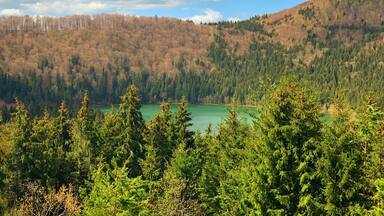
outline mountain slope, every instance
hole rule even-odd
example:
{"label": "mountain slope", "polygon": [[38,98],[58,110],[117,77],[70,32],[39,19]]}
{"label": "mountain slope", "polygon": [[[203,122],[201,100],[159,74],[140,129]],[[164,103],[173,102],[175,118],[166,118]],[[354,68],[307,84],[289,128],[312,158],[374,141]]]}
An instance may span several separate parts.
{"label": "mountain slope", "polygon": [[261,20],[261,23],[266,26],[267,30],[275,33],[274,41],[290,46],[304,43],[309,38],[317,37],[323,41],[332,39],[336,39],[343,42],[355,41],[362,40],[367,33],[375,32],[379,31],[381,34],[384,26],[384,1],[380,0],[312,0],[299,5],[295,7],[269,16]]}
{"label": "mountain slope", "polygon": [[[262,98],[267,88],[282,77],[296,75],[322,90],[322,100],[325,104],[338,97],[344,97],[356,104],[361,102],[368,90],[376,95],[384,85],[382,53],[384,43],[383,0],[313,0],[281,12],[234,23],[225,22],[209,25],[196,25],[191,22],[168,18],[135,17],[112,15],[63,17],[59,18],[39,17],[0,17],[0,99],[10,104],[16,96],[33,103],[66,101],[71,102],[81,99],[84,90],[90,92],[91,99],[97,103],[116,103],[129,84],[139,85],[145,102],[154,103],[165,100],[177,100],[186,95],[191,102],[200,103],[229,103],[234,100],[244,103],[252,102],[255,93],[257,99]],[[379,95],[380,99],[384,105],[384,96]]]}

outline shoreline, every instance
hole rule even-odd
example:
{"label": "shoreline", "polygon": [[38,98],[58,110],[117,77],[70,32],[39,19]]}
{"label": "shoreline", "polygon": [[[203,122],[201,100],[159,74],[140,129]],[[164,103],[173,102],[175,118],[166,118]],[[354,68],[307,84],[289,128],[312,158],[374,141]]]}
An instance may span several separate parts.
{"label": "shoreline", "polygon": [[[198,105],[205,106],[203,105],[212,106],[221,106],[232,107],[232,106],[236,107],[253,108],[257,108],[257,105],[253,105],[237,104],[229,104],[211,103],[188,103],[188,105]],[[91,106],[97,108],[104,107],[117,107],[120,105],[118,104],[95,104]],[[155,105],[159,106],[162,104],[160,103],[143,103],[142,106],[148,105],[152,105],[155,106]],[[172,105],[180,105],[180,103],[175,102],[174,104],[173,102],[169,104]]]}

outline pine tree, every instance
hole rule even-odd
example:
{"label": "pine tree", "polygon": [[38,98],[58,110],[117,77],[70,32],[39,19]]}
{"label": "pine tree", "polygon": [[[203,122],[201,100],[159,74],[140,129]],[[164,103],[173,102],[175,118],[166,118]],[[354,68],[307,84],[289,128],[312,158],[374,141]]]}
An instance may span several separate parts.
{"label": "pine tree", "polygon": [[369,209],[369,199],[366,194],[369,189],[369,182],[365,175],[364,163],[366,158],[363,150],[364,145],[356,129],[356,124],[350,118],[350,113],[343,108],[340,108],[336,117],[326,129],[322,148],[324,152],[323,159],[319,162],[320,166],[324,195],[324,208],[327,214],[338,215],[349,215],[362,209]]}
{"label": "pine tree", "polygon": [[200,156],[195,149],[187,148],[184,142],[177,147],[170,165],[165,172],[163,177],[160,182],[160,191],[155,202],[154,211],[162,215],[204,215],[204,211],[198,201],[198,191],[197,187],[198,179],[201,174],[201,163]]}
{"label": "pine tree", "polygon": [[194,133],[191,131],[189,131],[189,127],[193,126],[192,125],[191,120],[191,114],[188,110],[188,105],[187,101],[183,98],[179,107],[179,109],[176,114],[175,126],[177,135],[177,144],[185,143],[187,148],[189,148],[193,147],[194,143],[193,142],[193,137]]}
{"label": "pine tree", "polygon": [[56,130],[56,141],[55,139],[56,145],[57,145],[62,147],[63,152],[67,152],[69,149],[71,137],[70,136],[70,131],[71,127],[70,116],[69,110],[65,102],[62,102],[60,106],[58,111],[58,115],[55,121]]}
{"label": "pine tree", "polygon": [[237,188],[236,181],[238,173],[237,172],[245,155],[246,137],[248,133],[248,128],[238,119],[238,114],[234,109],[229,110],[227,119],[220,125],[218,134],[214,140],[208,132],[206,139],[209,144],[207,151],[206,161],[204,165],[200,182],[201,193],[200,196],[207,208],[211,212],[229,212],[237,206],[238,201],[235,197],[234,191]]}
{"label": "pine tree", "polygon": [[105,167],[104,164],[99,164],[98,168],[92,172],[92,179],[90,185],[90,192],[84,199],[84,207],[83,214],[86,215],[149,215],[149,212],[147,208],[148,202],[148,182],[141,179],[141,177],[131,178],[128,175],[128,171],[126,167],[118,167],[116,163],[112,162],[112,167]]}
{"label": "pine tree", "polygon": [[175,139],[174,125],[171,112],[169,103],[163,103],[161,106],[162,112],[158,115],[149,123],[147,132],[145,136],[145,142],[146,158],[141,162],[144,172],[144,176],[148,176],[152,180],[158,180],[162,176],[165,169],[168,164],[169,164],[175,149]]}
{"label": "pine tree", "polygon": [[292,84],[285,84],[275,90],[270,99],[266,109],[263,113],[261,117],[259,129],[260,138],[255,140],[260,157],[256,165],[258,177],[252,181],[257,185],[257,191],[253,192],[256,199],[255,210],[261,214],[297,215],[296,214],[314,215],[319,214],[318,209],[317,198],[320,192],[320,186],[316,170],[316,162],[318,159],[318,145],[321,135],[321,123],[318,103],[305,92],[303,88],[294,83]]}
{"label": "pine tree", "polygon": [[60,178],[59,182],[70,182],[74,179],[70,179],[71,174],[72,164],[68,163],[67,153],[70,151],[71,141],[71,137],[70,133],[72,124],[69,110],[66,104],[63,101],[60,106],[58,112],[58,116],[54,120],[55,131],[54,140],[54,147],[51,148],[55,150],[54,151],[56,164],[55,163],[56,170]]}
{"label": "pine tree", "polygon": [[130,173],[130,176],[135,177],[141,175],[141,168],[139,162],[140,159],[144,158],[144,139],[143,134],[145,130],[145,123],[142,116],[142,113],[140,112],[141,106],[140,98],[138,90],[135,86],[130,86],[126,94],[123,97],[122,95],[120,107],[118,114],[118,120],[117,124],[121,131],[118,140],[119,144],[115,150],[115,157],[117,162],[120,166],[126,162],[124,161],[128,161],[127,167]]}
{"label": "pine tree", "polygon": [[18,196],[22,195],[21,193],[23,189],[22,187],[23,183],[27,181],[31,177],[29,176],[30,172],[29,166],[35,162],[28,156],[31,152],[30,135],[31,137],[31,122],[29,113],[24,104],[20,100],[16,99],[16,111],[12,120],[12,125],[11,144],[13,147],[9,157],[7,158],[6,165],[7,170],[9,177],[6,182],[9,186],[10,191],[12,191]]}
{"label": "pine tree", "polygon": [[99,131],[99,143],[98,147],[100,150],[99,155],[100,159],[105,161],[106,163],[110,164],[110,163],[115,156],[116,158],[115,152],[118,147],[119,147],[120,143],[120,138],[121,130],[118,123],[116,122],[119,122],[119,118],[118,114],[113,112],[107,113],[105,114],[102,122],[98,131]]}
{"label": "pine tree", "polygon": [[87,179],[93,165],[96,165],[98,156],[98,151],[96,135],[96,129],[94,125],[95,116],[90,106],[88,95],[89,94],[85,94],[83,98],[82,104],[80,109],[78,112],[71,129],[71,133],[72,141],[71,148],[69,154],[69,159],[74,165],[74,170],[72,178],[76,183],[74,184],[81,184]]}
{"label": "pine tree", "polygon": [[374,102],[372,98],[370,98],[366,107],[366,109],[358,118],[358,126],[360,138],[362,141],[362,149],[366,158],[365,159],[365,168],[369,179],[371,179],[373,185],[376,179],[384,177],[384,153],[383,149],[384,145],[383,133],[384,123],[384,114],[378,107]]}

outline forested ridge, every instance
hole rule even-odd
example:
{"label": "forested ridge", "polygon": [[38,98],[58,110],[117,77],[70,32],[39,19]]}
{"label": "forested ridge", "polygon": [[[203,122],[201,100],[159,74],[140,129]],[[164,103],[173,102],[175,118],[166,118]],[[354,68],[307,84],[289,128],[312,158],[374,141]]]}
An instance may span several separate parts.
{"label": "forested ridge", "polygon": [[227,118],[220,125],[218,131],[214,133],[209,126],[204,133],[190,130],[191,118],[187,102],[183,99],[176,114],[171,112],[169,103],[163,103],[159,114],[146,124],[140,112],[141,103],[138,89],[132,85],[122,97],[119,108],[116,112],[101,114],[91,109],[88,94],[84,96],[80,107],[73,116],[65,103],[61,104],[54,116],[45,111],[41,116],[32,117],[22,102],[16,101],[16,110],[9,123],[0,123],[0,181],[0,214],[22,215],[265,215],[382,215],[384,211],[383,202],[383,151],[384,113],[375,103],[374,97],[369,98],[361,110],[352,115],[347,105],[342,103],[337,105],[338,112],[330,122],[323,122],[319,93],[308,86],[291,81],[283,81],[278,85],[272,88],[259,110],[261,114],[252,124],[243,123],[235,110],[230,110]]}
{"label": "forested ridge", "polygon": [[71,107],[78,107],[83,94],[87,90],[93,104],[106,104],[117,103],[127,87],[132,84],[139,86],[144,103],[158,103],[164,100],[178,101],[184,96],[192,103],[235,103],[250,104],[257,103],[263,96],[264,89],[281,78],[287,76],[297,76],[322,90],[321,103],[327,104],[344,97],[353,106],[361,105],[368,95],[375,95],[378,105],[383,106],[383,96],[380,92],[383,85],[383,46],[384,19],[381,12],[384,7],[381,0],[357,1],[312,0],[291,9],[270,15],[260,16],[238,22],[223,22],[207,25],[196,25],[190,22],[169,18],[134,17],[117,15],[79,16],[53,18],[49,17],[0,17],[0,45],[0,104],[14,105],[16,96],[27,105],[34,114],[46,107],[51,111],[64,100]]}

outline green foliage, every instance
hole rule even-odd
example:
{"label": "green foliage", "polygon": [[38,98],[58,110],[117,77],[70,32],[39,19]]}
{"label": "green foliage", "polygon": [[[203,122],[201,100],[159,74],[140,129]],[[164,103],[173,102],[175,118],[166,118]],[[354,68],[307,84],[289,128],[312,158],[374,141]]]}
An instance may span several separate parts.
{"label": "green foliage", "polygon": [[370,187],[369,182],[365,174],[364,164],[367,162],[363,148],[364,146],[355,129],[355,124],[350,118],[350,113],[342,109],[340,109],[338,114],[331,124],[325,129],[323,147],[324,154],[323,159],[319,161],[322,178],[322,183],[324,186],[324,208],[328,214],[345,215],[353,215],[355,210],[361,208],[366,208],[370,206],[368,194]]}
{"label": "green foliage", "polygon": [[116,123],[121,131],[117,138],[118,138],[116,148],[114,151],[114,155],[117,163],[121,166],[128,159],[127,167],[129,170],[131,176],[135,177],[141,175],[141,168],[139,164],[139,160],[144,157],[144,153],[143,149],[144,143],[144,139],[143,134],[146,126],[140,111],[141,107],[140,97],[138,90],[135,86],[131,86],[128,90],[126,94],[121,98],[121,102]]}
{"label": "green foliage", "polygon": [[298,214],[309,215],[315,215],[320,214],[317,200],[320,195],[320,185],[316,170],[316,162],[319,158],[318,148],[321,135],[321,128],[322,128],[318,103],[301,87],[293,83],[285,84],[275,90],[270,99],[268,104],[260,118],[260,138],[256,140],[257,149],[259,156],[258,162],[255,163],[257,175],[255,197],[256,203],[254,207],[261,214],[284,215],[294,215]]}
{"label": "green foliage", "polygon": [[191,114],[188,110],[187,106],[188,106],[187,102],[184,98],[181,102],[179,109],[176,114],[175,121],[175,127],[177,139],[177,143],[178,145],[183,144],[185,144],[187,148],[190,148],[194,146],[194,143],[193,138],[194,132],[190,131],[188,128],[192,126],[191,119],[192,121]]}
{"label": "green foliage", "polygon": [[377,192],[374,197],[376,204],[373,209],[371,213],[371,215],[379,216],[384,214],[384,179],[380,178],[382,179],[377,179],[375,182],[375,184]]}
{"label": "green foliage", "polygon": [[74,168],[72,172],[72,183],[77,185],[81,185],[84,183],[76,181],[87,179],[92,167],[96,165],[98,156],[99,149],[97,145],[97,137],[95,123],[95,116],[93,112],[90,107],[88,95],[86,94],[83,99],[81,108],[78,112],[73,124],[71,131],[72,142],[68,156],[69,160],[73,163]]}
{"label": "green foliage", "polygon": [[202,215],[204,212],[198,201],[197,182],[201,172],[201,164],[202,166],[201,156],[196,149],[186,148],[185,143],[181,143],[176,150],[170,165],[164,174],[163,178],[160,182],[159,191],[159,195],[156,201],[154,209],[161,215]]}
{"label": "green foliage", "polygon": [[86,215],[368,215],[381,215],[383,211],[383,170],[384,118],[383,111],[370,99],[363,112],[352,113],[338,108],[330,122],[323,122],[318,93],[306,85],[289,80],[272,89],[262,104],[261,116],[256,116],[252,125],[242,122],[235,110],[229,110],[228,117],[219,126],[218,131],[214,133],[211,124],[203,135],[190,130],[191,114],[184,99],[176,114],[172,114],[169,103],[161,104],[162,111],[146,125],[140,111],[141,105],[138,89],[132,86],[122,98],[119,110],[104,115],[93,111],[86,93],[76,115],[71,117],[69,108],[63,102],[55,116],[47,112],[32,119],[26,107],[18,99],[12,121],[0,124],[0,214],[20,214],[50,212],[50,205],[54,211],[80,213]]}
{"label": "green foliage", "polygon": [[141,165],[143,170],[143,174],[147,179],[154,180],[158,180],[161,178],[168,163],[170,163],[173,153],[176,147],[175,136],[176,138],[175,128],[169,103],[164,103],[161,105],[162,113],[156,116],[148,125],[148,129],[145,138],[146,143],[145,144],[146,155],[145,160],[141,160]]}
{"label": "green foliage", "polygon": [[315,17],[315,13],[314,9],[309,7],[305,7],[305,8],[299,10],[299,14],[301,15],[307,20],[313,19]]}
{"label": "green foliage", "polygon": [[141,179],[141,177],[131,178],[128,175],[128,169],[124,166],[120,168],[114,162],[112,167],[104,166],[103,164],[99,164],[98,168],[94,170],[92,174],[91,189],[90,193],[84,198],[84,207],[83,214],[86,215],[131,215],[148,215],[148,211],[146,207],[148,203],[148,182]]}
{"label": "green foliage", "polygon": [[247,126],[240,122],[237,112],[234,110],[230,110],[227,119],[220,125],[218,133],[215,139],[207,137],[207,145],[206,162],[202,171],[202,176],[200,179],[200,196],[209,212],[216,212],[221,211],[226,212],[230,212],[238,207],[238,199],[241,197],[236,192],[238,185],[236,181],[238,176],[240,173],[238,169],[245,154],[246,137],[249,131]]}

